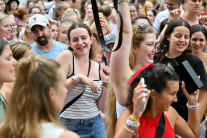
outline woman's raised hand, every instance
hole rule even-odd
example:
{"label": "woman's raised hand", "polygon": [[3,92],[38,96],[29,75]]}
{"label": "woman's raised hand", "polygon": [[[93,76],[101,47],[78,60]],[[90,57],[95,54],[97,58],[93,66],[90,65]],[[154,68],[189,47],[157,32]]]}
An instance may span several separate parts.
{"label": "woman's raised hand", "polygon": [[188,93],[185,86],[185,82],[183,80],[182,85],[183,92],[188,100],[188,104],[191,105],[196,105],[198,103],[199,93],[199,89],[197,89],[194,93],[190,94]]}
{"label": "woman's raised hand", "polygon": [[175,19],[180,17],[181,13],[181,10],[179,9],[175,9],[171,11],[170,10],[169,19],[167,20],[171,21]]}
{"label": "woman's raised hand", "polygon": [[[137,119],[141,119],[140,118],[145,110],[148,99],[150,94],[150,90],[147,89],[145,84],[144,87],[142,83],[143,82],[139,82],[139,83],[135,89],[134,88],[133,101],[133,111],[132,115]],[[141,107],[143,106],[142,103],[142,98],[146,97],[144,98],[146,98],[144,105],[144,109]],[[142,94],[140,93],[144,92],[147,94]]]}
{"label": "woman's raised hand", "polygon": [[207,16],[205,15],[200,16],[198,18],[199,22],[206,26],[207,26]]}
{"label": "woman's raised hand", "polygon": [[99,89],[97,85],[93,80],[89,78],[84,75],[80,74],[80,81],[85,84],[89,86],[90,87],[92,91],[96,93]]}

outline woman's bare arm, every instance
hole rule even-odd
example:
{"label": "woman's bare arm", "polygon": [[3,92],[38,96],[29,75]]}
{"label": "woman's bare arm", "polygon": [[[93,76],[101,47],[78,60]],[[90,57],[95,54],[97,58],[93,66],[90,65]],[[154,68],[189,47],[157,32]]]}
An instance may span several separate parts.
{"label": "woman's bare arm", "polygon": [[[125,105],[127,97],[127,82],[131,76],[132,74],[132,72],[129,66],[129,57],[131,45],[132,35],[132,28],[130,16],[128,3],[124,2],[120,4],[119,5],[119,9],[122,15],[124,20],[123,23],[123,38],[121,47],[118,51],[114,52],[112,52],[111,57],[110,65],[111,79],[115,93],[117,99],[120,104]],[[117,17],[118,19],[118,25],[117,27],[118,31],[117,31],[119,34],[120,22],[119,17]],[[118,43],[118,39],[117,37],[115,44],[115,47]]]}

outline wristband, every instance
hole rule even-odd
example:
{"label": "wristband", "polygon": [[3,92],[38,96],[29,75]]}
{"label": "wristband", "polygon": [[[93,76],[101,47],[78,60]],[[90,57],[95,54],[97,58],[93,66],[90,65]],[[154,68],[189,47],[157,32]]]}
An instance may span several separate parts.
{"label": "wristband", "polygon": [[168,24],[173,20],[167,19],[169,20],[165,23]]}
{"label": "wristband", "polygon": [[138,136],[138,129],[140,125],[140,120],[135,119],[131,114],[127,119],[126,122],[126,126],[127,126],[133,129],[136,133]]}
{"label": "wristband", "polygon": [[102,81],[102,87],[109,87],[110,86],[110,82],[108,81]]}
{"label": "wristband", "polygon": [[[78,73],[77,76],[74,75],[74,76],[72,76],[72,84],[74,84],[74,83],[76,84],[80,82],[80,75]],[[75,80],[73,81],[73,80]],[[75,82],[74,81],[75,81]]]}
{"label": "wristband", "polygon": [[195,105],[190,105],[187,103],[186,105],[188,109],[195,110],[199,107],[199,103],[198,103]]}
{"label": "wristband", "polygon": [[124,129],[131,133],[133,133],[133,135],[136,135],[136,132],[135,131],[128,128],[127,127],[125,124]]}

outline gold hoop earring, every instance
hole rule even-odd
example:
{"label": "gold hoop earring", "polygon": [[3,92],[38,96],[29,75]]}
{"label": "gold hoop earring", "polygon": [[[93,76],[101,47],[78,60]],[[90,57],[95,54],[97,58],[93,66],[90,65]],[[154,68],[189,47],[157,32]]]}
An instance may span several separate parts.
{"label": "gold hoop earring", "polygon": [[155,97],[153,100],[153,103],[155,103]]}

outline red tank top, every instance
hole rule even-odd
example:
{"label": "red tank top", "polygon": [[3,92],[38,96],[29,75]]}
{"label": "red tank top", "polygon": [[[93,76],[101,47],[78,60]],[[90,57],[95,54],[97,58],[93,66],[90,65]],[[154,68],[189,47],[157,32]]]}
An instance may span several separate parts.
{"label": "red tank top", "polygon": [[[154,138],[156,133],[156,129],[159,122],[160,117],[162,113],[161,111],[160,114],[156,117],[154,118],[148,117],[144,115],[143,114],[141,118],[140,119],[140,125],[138,135],[139,133],[138,138]],[[162,138],[175,138],[175,134],[174,130],[171,125],[166,115],[164,115],[165,121],[165,130],[162,136]]]}

